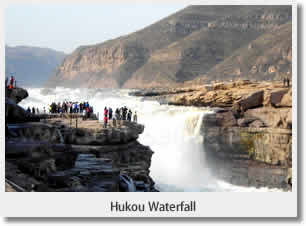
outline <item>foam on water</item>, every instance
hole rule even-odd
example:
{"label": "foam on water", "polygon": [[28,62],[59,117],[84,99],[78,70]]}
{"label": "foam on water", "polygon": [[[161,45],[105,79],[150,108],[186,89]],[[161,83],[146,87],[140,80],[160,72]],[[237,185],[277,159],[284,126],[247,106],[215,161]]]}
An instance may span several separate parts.
{"label": "foam on water", "polygon": [[54,89],[28,88],[29,96],[19,104],[25,108],[34,106],[42,110],[44,106],[48,110],[48,106],[51,102],[74,101],[88,101],[94,108],[94,112],[103,115],[103,110],[105,106],[114,108],[126,106],[134,112],[137,111],[138,118],[138,122],[145,125],[144,133],[140,135],[139,142],[150,147],[154,152],[151,163],[150,174],[153,179],[156,183],[156,187],[162,191],[263,191],[275,191],[278,189],[270,189],[264,188],[260,189],[236,186],[216,179],[211,175],[209,169],[205,167],[205,150],[203,150],[203,142],[200,130],[202,123],[202,117],[206,114],[210,114],[210,109],[189,107],[181,107],[162,105],[155,101],[142,101],[140,97],[132,97],[127,95],[130,90],[90,89],[73,89],[58,87]]}

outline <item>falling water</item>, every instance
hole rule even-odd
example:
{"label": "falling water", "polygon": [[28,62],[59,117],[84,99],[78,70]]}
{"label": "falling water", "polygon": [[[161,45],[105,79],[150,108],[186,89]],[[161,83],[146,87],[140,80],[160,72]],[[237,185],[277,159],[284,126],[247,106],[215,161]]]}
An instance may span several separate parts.
{"label": "falling water", "polygon": [[181,107],[162,105],[155,101],[142,101],[141,98],[128,96],[128,90],[85,89],[77,89],[61,88],[57,87],[56,89],[47,89],[33,88],[27,89],[29,93],[29,97],[20,103],[24,108],[36,106],[41,110],[45,107],[48,109],[48,105],[52,102],[73,101],[87,101],[94,106],[94,112],[101,115],[105,106],[114,108],[125,106],[132,109],[133,113],[137,111],[138,118],[140,123],[145,125],[145,129],[139,138],[139,142],[150,147],[154,152],[151,163],[150,174],[153,179],[156,183],[156,187],[162,191],[266,191],[267,189],[246,188],[232,185],[214,178],[211,174],[205,163],[205,151],[203,147],[203,137],[201,133],[202,119],[205,114],[210,114],[210,109],[190,107]]}

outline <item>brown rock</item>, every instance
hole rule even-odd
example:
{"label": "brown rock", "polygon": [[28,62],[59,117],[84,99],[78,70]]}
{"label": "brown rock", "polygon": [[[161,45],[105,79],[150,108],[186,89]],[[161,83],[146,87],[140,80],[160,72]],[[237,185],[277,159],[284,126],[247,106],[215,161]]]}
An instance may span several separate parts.
{"label": "brown rock", "polygon": [[[82,127],[82,122],[79,124],[80,128],[76,128],[68,129],[64,134],[64,138],[65,142],[69,144],[86,145],[98,145],[113,144],[126,143],[137,139],[139,135],[144,131],[144,126],[139,124],[126,121],[118,121],[118,126],[120,123],[120,128],[116,128],[112,127],[106,128],[101,129],[102,125],[100,125],[97,121],[93,121],[95,122],[95,127],[91,128]],[[84,124],[88,124],[86,121]]]}
{"label": "brown rock", "polygon": [[265,125],[262,121],[258,120],[256,120],[249,124],[249,127],[255,127],[256,128],[265,127]]}
{"label": "brown rock", "polygon": [[211,126],[211,127],[215,126],[226,127],[235,126],[237,125],[237,121],[231,111],[226,111],[228,112],[222,112],[213,114],[209,114],[205,115],[203,121],[205,126]]}
{"label": "brown rock", "polygon": [[280,103],[283,97],[288,91],[288,89],[282,89],[280,90],[273,91],[269,93],[268,94],[268,95],[265,101],[265,106],[270,106],[270,105],[274,107],[278,106]]}
{"label": "brown rock", "polygon": [[240,100],[237,102],[241,107],[243,111],[246,111],[248,109],[262,106],[263,103],[264,91],[262,90],[254,92],[253,92],[244,97]]}
{"label": "brown rock", "polygon": [[291,108],[279,108],[267,107],[263,107],[261,108],[249,109],[244,113],[244,117],[249,118],[254,118],[258,119],[264,123],[267,127],[278,128],[291,128],[292,121],[291,112]]}
{"label": "brown rock", "polygon": [[277,104],[278,107],[292,107],[292,89],[290,89],[282,98],[280,102],[280,103]]}
{"label": "brown rock", "polygon": [[250,125],[249,124],[255,121],[257,119],[253,118],[241,118],[237,120],[237,122],[238,126],[242,127],[246,127]]}

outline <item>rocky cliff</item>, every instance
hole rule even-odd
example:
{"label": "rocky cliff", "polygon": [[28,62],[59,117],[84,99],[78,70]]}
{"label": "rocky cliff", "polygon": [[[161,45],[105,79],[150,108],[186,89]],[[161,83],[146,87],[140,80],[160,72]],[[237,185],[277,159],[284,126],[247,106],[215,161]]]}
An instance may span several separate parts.
{"label": "rocky cliff", "polygon": [[274,80],[272,79],[280,80],[286,77],[291,77],[292,73],[292,23],[287,23],[269,32],[267,32],[245,46],[235,51],[223,61],[211,68],[207,73],[200,76],[193,83],[198,83],[209,82],[213,80],[223,81],[225,80],[240,79],[267,80]]}
{"label": "rocky cliff", "polygon": [[292,89],[280,82],[252,82],[248,80],[238,80],[233,82],[226,82],[214,83],[208,86],[194,86],[193,88],[163,89],[159,89],[140,91],[132,94],[139,96],[146,96],[143,98],[158,100],[160,103],[184,106],[208,107],[213,113],[206,114],[203,118],[201,130],[203,137],[203,144],[206,155],[207,168],[211,168],[216,177],[234,184],[245,186],[266,187],[279,188],[287,190],[291,190],[292,178],[291,174],[292,162]]}
{"label": "rocky cliff", "polygon": [[213,67],[226,59],[236,50],[247,45],[253,40],[268,31],[275,30],[281,25],[291,20],[291,7],[287,6],[190,6],[144,29],[128,35],[96,45],[80,47],[67,57],[52,78],[48,82],[48,86],[91,87],[118,88],[118,87],[133,88],[177,85],[195,78],[207,72]]}
{"label": "rocky cliff", "polygon": [[[144,126],[139,124],[120,120],[114,127],[111,120],[108,128],[103,128],[97,120],[83,120],[76,115],[73,119],[68,114],[53,118],[45,117],[40,121],[40,116],[34,116],[18,106],[17,102],[27,97],[27,92],[20,88],[14,88],[14,92],[8,92],[6,99],[6,123],[5,150],[6,160],[5,165],[6,191],[57,191],[102,192],[109,191],[113,192],[124,191],[155,191],[154,182],[149,175],[149,171],[153,151],[147,146],[142,145],[137,141],[138,137],[144,130]],[[19,100],[14,102],[15,98]]]}
{"label": "rocky cliff", "polygon": [[[284,120],[288,126],[282,125],[277,126],[279,121],[276,118],[280,116],[270,116],[273,114],[282,114],[277,111],[271,111],[269,117],[275,125],[271,126],[264,124],[263,118],[268,117],[263,114],[258,114],[250,116],[245,116],[236,120],[231,111],[221,112],[208,115],[203,119],[202,133],[204,138],[203,142],[207,157],[209,167],[213,169],[212,171],[216,176],[234,184],[245,186],[279,188],[287,190],[291,190],[292,180],[291,170],[292,166],[292,138],[291,121],[285,115]],[[291,111],[291,109],[286,109],[286,111]]]}

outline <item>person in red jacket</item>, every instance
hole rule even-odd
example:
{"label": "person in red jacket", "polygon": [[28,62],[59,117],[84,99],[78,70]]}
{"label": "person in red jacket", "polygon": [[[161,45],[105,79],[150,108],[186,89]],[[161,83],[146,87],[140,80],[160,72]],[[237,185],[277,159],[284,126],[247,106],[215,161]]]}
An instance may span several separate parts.
{"label": "person in red jacket", "polygon": [[104,109],[104,116],[108,116],[108,110],[106,106]]}
{"label": "person in red jacket", "polygon": [[12,76],[11,75],[10,80],[9,88],[13,88],[14,84],[14,77]]}
{"label": "person in red jacket", "polygon": [[108,118],[108,110],[106,106],[104,109],[104,124],[103,128],[107,128]]}
{"label": "person in red jacket", "polygon": [[108,117],[106,116],[104,116],[104,124],[103,128],[107,128],[108,121]]}

